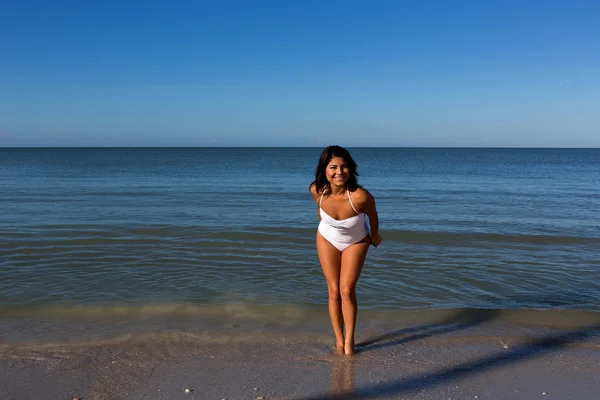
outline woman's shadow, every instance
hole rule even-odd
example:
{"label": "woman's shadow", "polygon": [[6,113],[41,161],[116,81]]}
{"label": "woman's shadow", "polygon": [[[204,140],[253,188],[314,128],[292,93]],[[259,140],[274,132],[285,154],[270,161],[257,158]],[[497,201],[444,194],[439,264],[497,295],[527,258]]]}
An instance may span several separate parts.
{"label": "woman's shadow", "polygon": [[394,346],[413,341],[427,338],[433,336],[464,330],[490,321],[497,317],[502,311],[498,310],[470,309],[462,309],[445,319],[438,322],[429,324],[407,327],[362,341],[356,345],[356,351],[359,352],[371,351],[387,347]]}
{"label": "woman's shadow", "polygon": [[[370,338],[356,345],[357,352],[371,351],[433,336],[467,329],[484,323],[494,319],[501,311],[497,310],[462,309],[447,318],[435,323],[421,325],[404,328],[378,336]],[[340,356],[333,358],[330,393],[345,398],[350,395],[355,391],[355,365],[357,358]]]}

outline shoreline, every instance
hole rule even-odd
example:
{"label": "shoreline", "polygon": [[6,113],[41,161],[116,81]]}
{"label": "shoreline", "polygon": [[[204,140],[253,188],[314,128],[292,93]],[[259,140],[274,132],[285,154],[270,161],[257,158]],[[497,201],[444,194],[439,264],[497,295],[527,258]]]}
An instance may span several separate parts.
{"label": "shoreline", "polygon": [[[276,306],[247,307],[238,305],[217,311],[209,308],[182,307],[176,312],[164,312],[164,307],[145,307],[142,312],[136,309],[116,309],[110,306],[108,312],[94,307],[63,308],[46,313],[15,315],[0,315],[0,347],[12,346],[110,343],[122,341],[122,338],[134,339],[152,336],[156,339],[179,334],[200,337],[225,337],[241,339],[253,337],[285,338],[290,337],[329,337],[331,330],[326,308],[305,309],[299,308],[280,308]],[[429,336],[454,335],[492,337],[499,336],[522,337],[534,337],[559,331],[580,329],[600,323],[600,312],[576,310],[488,309],[465,308],[461,309],[430,309],[360,310],[357,323],[357,335],[367,338],[387,335],[391,332],[404,333],[420,333]]]}
{"label": "shoreline", "polygon": [[34,319],[20,319],[17,333],[32,329],[30,337],[39,339],[6,341],[6,325],[0,325],[0,331],[5,337],[0,342],[0,398],[8,400],[37,399],[132,400],[165,399],[262,399],[266,400],[433,399],[596,399],[600,384],[600,313],[575,311],[503,310],[462,309],[388,312],[365,312],[360,314],[357,332],[357,355],[349,357],[333,354],[333,338],[325,310],[316,315],[274,321],[251,318],[183,319],[174,320],[154,318],[140,320],[70,319],[47,320],[45,325]]}
{"label": "shoreline", "polygon": [[324,335],[304,336],[195,336],[187,334],[155,335],[89,344],[6,346],[0,348],[0,398],[5,399],[123,399],[281,399],[313,400],[336,399],[432,399],[440,398],[521,399],[595,399],[600,388],[600,323],[579,329],[563,330],[544,335],[513,338],[507,343],[504,336],[484,336],[477,333],[429,331],[409,326],[398,332],[384,332],[377,336],[359,335],[356,357],[333,355],[331,337]]}

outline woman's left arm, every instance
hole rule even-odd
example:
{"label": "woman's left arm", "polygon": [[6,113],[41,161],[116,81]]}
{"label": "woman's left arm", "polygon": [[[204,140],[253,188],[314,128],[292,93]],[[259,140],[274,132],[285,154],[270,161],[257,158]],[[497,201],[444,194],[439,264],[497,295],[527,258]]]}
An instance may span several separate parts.
{"label": "woman's left arm", "polygon": [[377,247],[381,243],[382,239],[381,235],[379,233],[379,222],[378,213],[376,207],[376,203],[374,198],[369,192],[365,190],[366,197],[364,202],[362,206],[363,212],[368,216],[370,225],[371,241],[374,247]]}

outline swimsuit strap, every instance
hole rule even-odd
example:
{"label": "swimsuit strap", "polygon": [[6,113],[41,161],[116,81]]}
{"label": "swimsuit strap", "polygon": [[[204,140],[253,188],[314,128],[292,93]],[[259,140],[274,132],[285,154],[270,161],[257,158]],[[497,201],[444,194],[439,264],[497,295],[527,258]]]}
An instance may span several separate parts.
{"label": "swimsuit strap", "polygon": [[351,206],[354,211],[358,214],[360,214],[355,208],[352,202],[349,190],[347,189],[348,198]]}
{"label": "swimsuit strap", "polygon": [[320,198],[319,207],[321,206],[323,200],[324,192],[326,191],[322,191]]}

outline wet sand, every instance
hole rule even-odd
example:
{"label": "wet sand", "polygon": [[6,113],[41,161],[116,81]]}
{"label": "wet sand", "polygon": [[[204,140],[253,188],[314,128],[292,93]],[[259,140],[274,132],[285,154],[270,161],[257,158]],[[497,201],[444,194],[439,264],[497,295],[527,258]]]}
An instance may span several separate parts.
{"label": "wet sand", "polygon": [[473,327],[467,331],[435,331],[436,327],[409,326],[393,331],[363,333],[358,335],[358,354],[351,357],[333,355],[330,336],[321,334],[198,335],[186,333],[152,334],[91,343],[34,344],[0,345],[0,399],[126,399],[294,399],[303,400],[338,399],[598,399],[600,390],[600,323],[571,329],[551,330],[538,335],[493,335]]}

